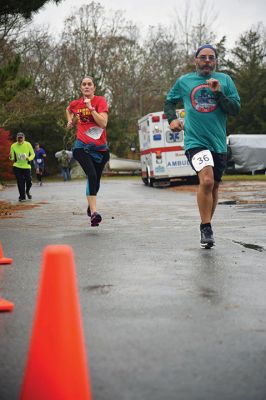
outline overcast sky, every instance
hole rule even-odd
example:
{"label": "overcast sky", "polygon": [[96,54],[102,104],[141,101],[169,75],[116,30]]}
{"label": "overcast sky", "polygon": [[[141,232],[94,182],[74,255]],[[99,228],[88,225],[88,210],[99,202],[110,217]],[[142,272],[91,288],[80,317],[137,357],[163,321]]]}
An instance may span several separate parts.
{"label": "overcast sky", "polygon": [[[216,33],[218,41],[223,35],[227,35],[227,46],[232,47],[241,34],[259,22],[263,22],[266,26],[266,0],[221,0],[217,1],[211,0],[206,0],[206,8],[212,16],[217,15],[217,19],[211,29]],[[184,4],[190,2],[190,9],[194,14],[198,10],[199,0],[115,0],[99,0],[98,2],[107,10],[124,10],[126,19],[131,20],[138,25],[142,32],[150,25],[157,25],[160,23],[164,25],[169,25],[176,9],[182,17],[184,14]],[[64,19],[70,15],[82,5],[90,3],[90,0],[63,0],[57,7],[53,2],[42,8],[34,18],[34,23],[40,25],[49,25],[51,32],[62,32]]]}

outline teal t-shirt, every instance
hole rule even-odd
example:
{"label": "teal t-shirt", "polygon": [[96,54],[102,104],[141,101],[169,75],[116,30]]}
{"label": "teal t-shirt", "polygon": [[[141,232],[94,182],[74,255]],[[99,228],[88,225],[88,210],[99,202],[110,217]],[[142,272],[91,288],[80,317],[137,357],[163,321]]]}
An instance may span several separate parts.
{"label": "teal t-shirt", "polygon": [[226,127],[227,115],[217,103],[213,93],[206,84],[206,80],[212,78],[219,80],[223,94],[229,98],[236,101],[240,104],[240,99],[234,83],[228,74],[214,72],[209,76],[200,76],[196,71],[182,76],[176,82],[167,95],[167,100],[174,102],[182,101],[185,109],[184,132],[184,142],[186,150],[191,148],[200,147],[206,148],[217,153],[227,153],[226,140]]}

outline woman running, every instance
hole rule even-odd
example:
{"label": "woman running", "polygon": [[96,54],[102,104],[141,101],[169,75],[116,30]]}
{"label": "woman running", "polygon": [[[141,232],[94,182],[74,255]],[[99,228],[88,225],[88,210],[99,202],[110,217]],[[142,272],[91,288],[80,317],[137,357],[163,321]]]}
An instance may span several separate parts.
{"label": "woman running", "polygon": [[90,218],[91,226],[98,226],[102,219],[101,215],[97,212],[96,203],[96,199],[100,184],[101,175],[105,165],[109,159],[109,151],[107,146],[106,133],[106,128],[108,120],[108,106],[105,97],[95,95],[96,87],[92,77],[88,76],[82,79],[80,86],[82,97],[76,100],[71,101],[66,110],[67,118],[67,127],[72,128],[76,119],[77,121],[76,139],[73,146],[73,157],[79,162],[87,177],[87,181],[86,194],[88,203],[87,214]]}

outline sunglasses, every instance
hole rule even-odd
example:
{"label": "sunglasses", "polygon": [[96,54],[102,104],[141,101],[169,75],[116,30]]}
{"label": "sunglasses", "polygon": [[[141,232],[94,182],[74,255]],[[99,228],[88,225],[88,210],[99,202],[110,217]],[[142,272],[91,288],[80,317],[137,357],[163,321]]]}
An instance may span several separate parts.
{"label": "sunglasses", "polygon": [[206,61],[208,59],[210,61],[215,61],[216,59],[217,58],[213,55],[208,55],[210,56],[206,55],[202,55],[198,57],[197,58],[201,61]]}

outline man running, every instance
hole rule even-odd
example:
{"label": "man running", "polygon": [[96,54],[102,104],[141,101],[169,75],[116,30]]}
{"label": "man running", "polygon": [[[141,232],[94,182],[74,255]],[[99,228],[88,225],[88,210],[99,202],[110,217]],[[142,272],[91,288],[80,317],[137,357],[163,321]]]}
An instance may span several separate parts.
{"label": "man running", "polygon": [[[184,129],[184,135],[185,153],[192,167],[197,173],[199,180],[197,199],[201,222],[200,227],[202,248],[211,248],[215,243],[211,223],[218,199],[218,189],[226,164],[227,147],[226,142],[226,123],[228,115],[236,116],[240,108],[240,99],[234,83],[229,75],[215,71],[217,63],[217,51],[211,44],[205,44],[198,48],[195,54],[195,61],[196,71],[179,77],[167,95],[164,110],[172,131],[179,131]],[[176,106],[179,101],[183,102],[185,110],[185,118],[184,123],[176,117]]]}
{"label": "man running", "polygon": [[32,185],[31,174],[31,166],[30,162],[34,159],[35,155],[32,146],[29,142],[25,141],[25,137],[24,133],[20,132],[16,135],[17,141],[11,145],[10,152],[10,160],[14,162],[13,165],[13,171],[16,178],[19,194],[19,201],[22,202],[26,201],[26,194],[28,199],[32,199],[32,195],[30,193],[30,189]]}

